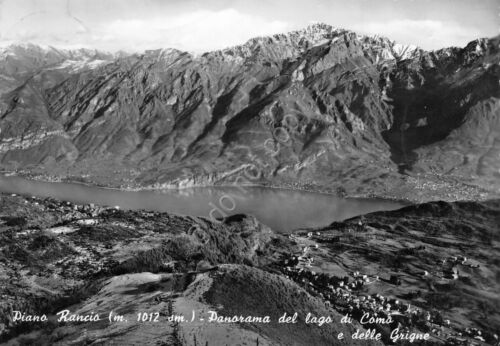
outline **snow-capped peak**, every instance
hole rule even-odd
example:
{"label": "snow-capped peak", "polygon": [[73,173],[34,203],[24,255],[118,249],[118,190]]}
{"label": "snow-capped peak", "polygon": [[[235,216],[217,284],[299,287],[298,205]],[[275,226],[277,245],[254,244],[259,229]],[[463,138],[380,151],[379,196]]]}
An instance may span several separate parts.
{"label": "snow-capped peak", "polygon": [[393,53],[396,58],[403,60],[408,59],[414,57],[417,52],[421,49],[415,45],[409,45],[397,43],[393,43],[392,46]]}
{"label": "snow-capped peak", "polygon": [[62,58],[77,60],[94,59],[101,58],[110,59],[114,57],[113,54],[85,47],[75,47],[70,49],[55,47],[47,45],[35,44],[28,42],[9,42],[0,42],[0,57],[11,56],[25,55],[55,56],[59,56]]}

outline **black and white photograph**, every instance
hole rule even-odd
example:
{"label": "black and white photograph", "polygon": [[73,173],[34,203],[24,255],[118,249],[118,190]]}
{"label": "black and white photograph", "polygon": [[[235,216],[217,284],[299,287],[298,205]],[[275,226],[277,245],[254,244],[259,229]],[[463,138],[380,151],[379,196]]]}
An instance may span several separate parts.
{"label": "black and white photograph", "polygon": [[494,345],[500,346],[500,0],[0,0],[0,345],[17,346],[148,346]]}

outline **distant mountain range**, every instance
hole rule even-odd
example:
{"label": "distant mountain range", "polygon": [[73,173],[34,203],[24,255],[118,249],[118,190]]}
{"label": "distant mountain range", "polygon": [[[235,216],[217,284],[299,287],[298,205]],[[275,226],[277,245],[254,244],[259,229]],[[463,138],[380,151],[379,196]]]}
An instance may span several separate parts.
{"label": "distant mountain range", "polygon": [[82,181],[111,186],[153,188],[228,183],[255,183],[330,191],[355,196],[380,196],[415,200],[485,198],[500,193],[500,37],[472,41],[465,47],[426,51],[413,46],[402,45],[383,37],[368,37],[324,24],[315,24],[303,30],[252,39],[243,45],[197,55],[172,49],[151,50],[140,54],[111,54],[87,49],[67,50],[24,44],[0,48],[0,166],[5,171],[16,171],[51,178]]}

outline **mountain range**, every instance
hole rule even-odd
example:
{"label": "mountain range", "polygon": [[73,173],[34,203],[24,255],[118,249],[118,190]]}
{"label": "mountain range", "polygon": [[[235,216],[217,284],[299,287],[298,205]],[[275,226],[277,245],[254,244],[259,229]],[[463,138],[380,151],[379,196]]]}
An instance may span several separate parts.
{"label": "mountain range", "polygon": [[462,48],[453,47],[428,52],[414,46],[402,45],[383,37],[372,37],[322,24],[314,24],[302,30],[252,39],[242,45],[197,55],[173,49],[150,50],[140,54],[119,53],[113,54],[88,49],[68,50],[25,44],[0,48],[0,163],[2,170],[52,180],[81,181],[101,185],[125,188],[158,188],[237,183],[256,184],[327,191],[350,196],[376,196],[421,201],[433,199],[485,199],[500,193],[500,37],[476,39]]}

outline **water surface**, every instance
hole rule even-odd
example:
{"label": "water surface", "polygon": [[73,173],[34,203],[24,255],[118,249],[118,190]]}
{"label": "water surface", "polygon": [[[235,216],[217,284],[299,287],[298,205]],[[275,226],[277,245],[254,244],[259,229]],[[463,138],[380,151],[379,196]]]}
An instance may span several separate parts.
{"label": "water surface", "polygon": [[71,183],[52,183],[35,181],[12,176],[10,177],[0,177],[0,191],[3,192],[54,198],[81,204],[93,203],[98,205],[117,206],[123,209],[141,209],[204,217],[217,217],[240,213],[251,214],[277,231],[286,233],[298,228],[307,227],[324,226],[332,222],[341,220],[358,215],[376,211],[398,209],[404,205],[398,202],[376,199],[364,199],[342,198],[327,194],[299,191],[258,187],[204,187],[175,190],[153,191],[140,191],[136,192],[108,189]]}

